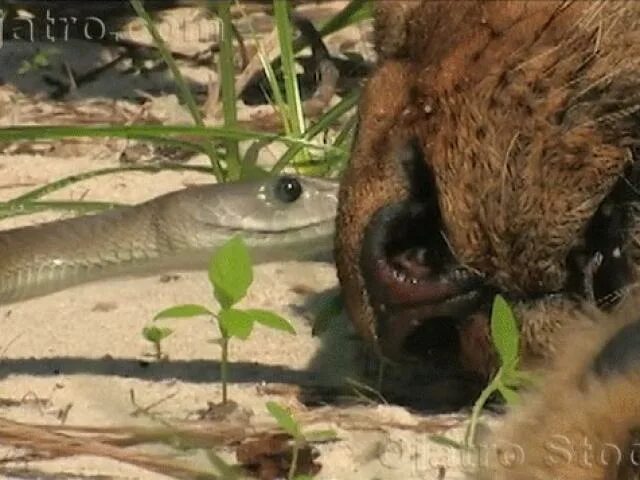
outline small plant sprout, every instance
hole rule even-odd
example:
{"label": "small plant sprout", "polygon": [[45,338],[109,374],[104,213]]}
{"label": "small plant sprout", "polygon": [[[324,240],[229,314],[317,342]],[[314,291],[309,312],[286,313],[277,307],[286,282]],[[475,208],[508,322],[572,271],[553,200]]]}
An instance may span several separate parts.
{"label": "small plant sprout", "polygon": [[484,389],[474,404],[471,417],[465,433],[464,442],[460,443],[456,441],[440,435],[434,435],[429,438],[442,445],[465,450],[472,450],[475,446],[475,438],[480,414],[489,398],[497,391],[509,405],[519,402],[518,388],[524,385],[533,383],[536,379],[531,375],[518,369],[520,357],[519,332],[518,325],[512,310],[506,301],[502,296],[498,295],[494,299],[491,315],[490,324],[492,342],[497,353],[500,366],[491,381]]}
{"label": "small plant sprout", "polygon": [[295,330],[289,322],[277,314],[269,311],[257,309],[238,309],[233,307],[244,298],[253,280],[253,269],[249,252],[244,242],[240,236],[234,236],[219,248],[211,258],[208,271],[209,280],[213,288],[213,293],[220,306],[220,311],[216,315],[207,307],[195,304],[184,304],[171,307],[160,312],[155,316],[154,320],[170,318],[187,318],[205,315],[216,320],[221,337],[217,342],[221,347],[221,366],[222,402],[227,403],[228,361],[228,349],[230,339],[234,337],[245,340],[249,337],[256,322],[273,329],[295,334]]}
{"label": "small plant sprout", "polygon": [[520,358],[519,346],[519,328],[512,310],[504,298],[499,295],[495,296],[492,308],[490,323],[492,341],[499,358],[499,368],[491,381],[482,392],[474,404],[471,419],[465,434],[465,444],[467,448],[473,448],[479,416],[489,398],[497,391],[508,404],[515,404],[520,400],[516,389],[526,383],[530,383],[532,379],[526,373],[519,370],[518,366]]}
{"label": "small plant sprout", "polygon": [[293,438],[293,442],[291,463],[288,474],[287,480],[306,480],[312,478],[307,475],[296,475],[296,471],[298,467],[298,458],[300,450],[306,446],[310,441],[325,441],[335,439],[337,434],[332,430],[323,430],[319,431],[303,432],[299,424],[289,411],[278,403],[270,401],[266,405],[267,410],[276,421],[281,429],[283,430]]}
{"label": "small plant sprout", "polygon": [[153,344],[154,348],[154,355],[157,360],[161,360],[167,357],[162,351],[161,344],[162,341],[173,333],[173,330],[167,327],[160,327],[153,325],[143,327],[142,334],[145,339]]}

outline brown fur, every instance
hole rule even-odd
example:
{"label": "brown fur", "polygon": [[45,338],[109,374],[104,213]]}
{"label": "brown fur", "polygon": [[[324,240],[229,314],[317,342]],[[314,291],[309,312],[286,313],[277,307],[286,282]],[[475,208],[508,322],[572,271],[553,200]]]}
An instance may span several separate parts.
{"label": "brown fur", "polygon": [[571,327],[559,334],[560,354],[549,364],[540,380],[543,384],[540,392],[524,397],[523,406],[510,413],[504,423],[481,449],[482,455],[480,460],[481,472],[477,478],[484,480],[511,480],[554,479],[587,480],[632,479],[637,477],[620,475],[616,476],[618,466],[633,460],[637,464],[640,459],[636,451],[633,458],[626,451],[634,430],[640,428],[640,370],[618,375],[603,380],[588,372],[594,357],[621,327],[633,321],[638,321],[638,299],[632,299],[609,315],[591,310],[587,312],[575,310],[571,317]]}
{"label": "brown fur", "polygon": [[[526,294],[561,289],[567,277],[565,259],[584,231],[586,224],[631,159],[630,147],[640,141],[640,130],[632,117],[640,108],[640,1],[433,1],[386,1],[376,2],[377,50],[382,60],[365,89],[361,105],[359,132],[341,190],[335,253],[348,311],[358,332],[375,345],[374,317],[358,262],[364,229],[374,212],[386,204],[408,197],[408,187],[398,168],[398,153],[410,138],[417,137],[427,163],[434,173],[447,240],[459,262],[481,272],[506,292]],[[568,350],[556,359],[543,393],[514,415],[496,438],[521,444],[527,452],[528,466],[483,473],[482,478],[531,478],[603,479],[616,478],[613,471],[598,467],[588,469],[568,464],[549,465],[544,436],[559,433],[577,441],[586,436],[593,444],[611,442],[624,447],[629,441],[631,428],[640,427],[640,373],[602,381],[591,379],[579,389],[578,380],[589,360],[620,325],[638,319],[638,309],[616,314],[613,322],[581,313],[574,302],[561,297],[551,300],[515,305],[522,327],[526,361],[543,365],[560,350]],[[640,258],[635,244],[631,257]]]}
{"label": "brown fur", "polygon": [[[628,121],[640,96],[640,2],[630,1],[459,1],[454,3],[428,0],[409,11],[405,45],[396,39],[365,89],[361,105],[359,133],[342,189],[336,245],[340,279],[346,292],[347,306],[359,331],[370,336],[371,318],[356,261],[365,224],[379,207],[407,196],[407,189],[397,172],[396,156],[406,139],[416,134],[436,179],[448,241],[460,262],[482,272],[507,291],[530,292],[559,289],[566,278],[564,260],[604,196],[630,159],[629,145],[640,140]],[[398,27],[386,24],[383,14],[376,19],[381,32]],[[386,14],[396,0],[378,4],[377,11]]]}

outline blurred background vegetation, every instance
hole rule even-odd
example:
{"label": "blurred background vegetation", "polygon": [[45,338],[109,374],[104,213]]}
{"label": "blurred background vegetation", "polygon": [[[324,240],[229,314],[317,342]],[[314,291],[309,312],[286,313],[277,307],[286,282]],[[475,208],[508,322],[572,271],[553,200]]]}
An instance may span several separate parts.
{"label": "blurred background vegetation", "polygon": [[308,0],[145,0],[98,1],[0,0],[2,35],[0,63],[0,153],[23,152],[42,144],[80,148],[104,138],[124,138],[132,141],[113,168],[82,171],[0,203],[0,218],[51,209],[96,211],[117,205],[109,201],[46,201],[46,195],[83,179],[125,171],[193,170],[211,173],[219,183],[293,171],[308,175],[339,176],[347,159],[356,123],[356,107],[362,83],[375,59],[371,45],[371,8],[369,0],[312,1]]}

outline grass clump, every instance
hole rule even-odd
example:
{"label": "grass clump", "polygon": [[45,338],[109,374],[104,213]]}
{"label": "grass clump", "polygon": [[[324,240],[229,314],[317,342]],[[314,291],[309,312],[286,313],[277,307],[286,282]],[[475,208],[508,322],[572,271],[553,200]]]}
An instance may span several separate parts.
{"label": "grass clump", "polygon": [[[176,165],[166,162],[154,166],[116,167],[108,171],[82,172],[0,203],[0,218],[51,210],[61,210],[84,213],[89,213],[117,206],[114,202],[60,201],[46,202],[42,197],[50,192],[96,175],[125,172],[132,170],[154,172],[169,169],[194,169],[214,175],[217,182],[222,182],[277,174],[292,167],[300,173],[315,175],[336,176],[346,164],[356,123],[355,109],[361,93],[357,87],[315,119],[305,118],[297,80],[295,54],[305,46],[306,38],[293,39],[294,28],[290,13],[295,4],[287,0],[273,0],[273,7],[281,60],[280,64],[285,83],[280,87],[268,55],[262,51],[258,40],[258,54],[269,79],[273,106],[282,118],[282,132],[267,132],[241,126],[237,122],[237,95],[233,56],[235,47],[233,42],[234,34],[230,11],[231,7],[242,7],[242,3],[225,0],[210,2],[210,7],[216,12],[221,23],[220,51],[217,57],[223,119],[222,126],[209,126],[202,111],[169,48],[140,0],[129,1],[151,36],[154,46],[171,72],[179,98],[192,117],[193,125],[19,125],[0,128],[0,142],[55,140],[71,138],[121,138],[156,143],[208,155],[209,165]],[[319,28],[320,35],[325,36],[371,17],[370,3],[366,0],[353,0]],[[285,144],[286,149],[269,168],[256,165],[259,152],[275,143]],[[247,147],[242,155],[239,150],[239,142],[247,142]],[[38,58],[34,66],[44,66],[46,57]]]}

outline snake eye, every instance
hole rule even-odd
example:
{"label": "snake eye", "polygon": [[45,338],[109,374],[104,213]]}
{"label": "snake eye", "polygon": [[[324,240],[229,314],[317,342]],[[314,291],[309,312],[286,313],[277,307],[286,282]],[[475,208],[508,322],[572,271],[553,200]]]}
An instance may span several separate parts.
{"label": "snake eye", "polygon": [[278,179],[275,185],[275,195],[278,200],[285,203],[291,203],[297,200],[302,193],[302,187],[299,181],[295,177],[287,176],[283,176]]}

